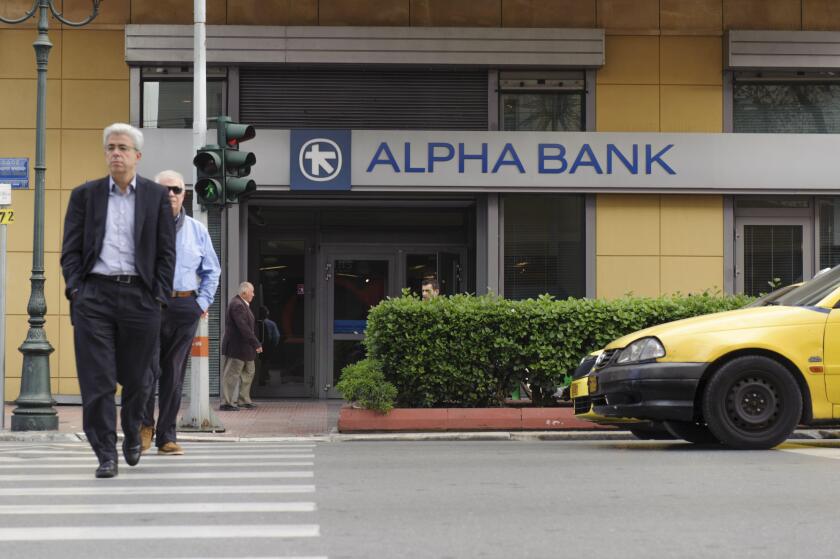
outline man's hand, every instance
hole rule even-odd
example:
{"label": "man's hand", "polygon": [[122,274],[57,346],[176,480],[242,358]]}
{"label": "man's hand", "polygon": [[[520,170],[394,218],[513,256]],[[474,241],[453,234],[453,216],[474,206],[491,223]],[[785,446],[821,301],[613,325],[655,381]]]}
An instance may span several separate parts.
{"label": "man's hand", "polygon": [[263,348],[261,346],[257,348],[256,349],[256,353],[261,353],[263,352]]}

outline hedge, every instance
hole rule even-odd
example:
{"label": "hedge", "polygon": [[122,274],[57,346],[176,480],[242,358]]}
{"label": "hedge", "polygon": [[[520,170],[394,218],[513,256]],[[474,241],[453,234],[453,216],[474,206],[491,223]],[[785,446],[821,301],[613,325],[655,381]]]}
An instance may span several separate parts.
{"label": "hedge", "polygon": [[342,368],[340,381],[336,384],[336,388],[344,398],[353,402],[364,409],[370,409],[385,413],[389,412],[393,407],[397,395],[397,391],[394,385],[385,380],[381,365],[374,359],[367,358]]}
{"label": "hedge", "polygon": [[506,397],[522,382],[529,383],[535,404],[550,405],[553,401],[552,395],[579,363],[581,357],[621,336],[649,326],[693,316],[739,308],[750,301],[750,297],[707,294],[688,296],[679,295],[656,298],[628,297],[615,300],[585,299],[556,300],[549,296],[526,300],[507,300],[494,295],[438,297],[425,302],[405,292],[402,297],[386,299],[369,312],[365,343],[369,357],[375,360],[389,382],[397,388],[396,404],[400,407],[482,407],[502,405]]}

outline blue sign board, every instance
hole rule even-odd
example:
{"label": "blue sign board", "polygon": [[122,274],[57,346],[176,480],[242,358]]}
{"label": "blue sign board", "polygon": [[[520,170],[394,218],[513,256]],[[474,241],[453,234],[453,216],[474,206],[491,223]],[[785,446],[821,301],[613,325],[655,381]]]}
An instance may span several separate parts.
{"label": "blue sign board", "polygon": [[290,190],[322,190],[326,191],[347,190],[351,189],[351,132],[347,130],[305,130],[292,130],[290,140]]}
{"label": "blue sign board", "polygon": [[29,158],[0,158],[0,183],[7,184],[11,184],[12,189],[29,189]]}

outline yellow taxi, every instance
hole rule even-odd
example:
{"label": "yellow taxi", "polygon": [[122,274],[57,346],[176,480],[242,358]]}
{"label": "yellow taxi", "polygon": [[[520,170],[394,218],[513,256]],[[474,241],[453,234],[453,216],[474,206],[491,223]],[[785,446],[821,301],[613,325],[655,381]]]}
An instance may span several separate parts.
{"label": "yellow taxi", "polygon": [[672,434],[693,442],[719,442],[738,449],[761,449],[774,447],[786,439],[798,424],[830,423],[840,417],[840,265],[759,306],[691,318],[655,326],[615,340],[598,353],[588,375],[575,379],[570,390],[577,416],[601,423],[611,422],[632,424],[633,420],[663,423]]}

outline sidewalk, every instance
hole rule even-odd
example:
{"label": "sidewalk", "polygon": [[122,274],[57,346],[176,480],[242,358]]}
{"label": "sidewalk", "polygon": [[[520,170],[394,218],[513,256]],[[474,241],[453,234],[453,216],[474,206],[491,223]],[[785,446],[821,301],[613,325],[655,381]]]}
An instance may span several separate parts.
{"label": "sidewalk", "polygon": [[[274,439],[296,437],[314,437],[328,441],[380,440],[385,441],[418,441],[581,440],[637,440],[629,431],[596,429],[598,428],[548,431],[491,431],[405,432],[340,434],[337,430],[339,412],[344,403],[340,400],[289,399],[285,400],[256,401],[257,409],[232,412],[218,412],[218,399],[210,401],[214,412],[225,428],[225,432],[207,433],[179,431],[179,440],[186,441],[207,440]],[[43,441],[41,442],[84,440],[82,425],[82,407],[78,405],[55,405],[59,418],[59,432],[11,432],[11,413],[15,406],[9,403],[5,407],[5,431],[0,431],[0,440]],[[821,427],[799,429],[792,434],[791,439],[840,439],[840,424]],[[189,409],[185,405],[182,414]]]}
{"label": "sidewalk", "polygon": [[[218,411],[218,400],[214,399],[210,402],[216,416],[226,429],[223,433],[202,433],[201,435],[236,439],[241,438],[278,437],[323,436],[335,433],[340,409],[344,402],[340,400],[312,400],[308,399],[255,401],[258,407],[250,410],[243,409],[236,412]],[[54,406],[59,416],[59,433],[68,434],[82,433],[82,405],[58,405]],[[5,407],[5,429],[11,430],[11,413],[15,406],[8,403]],[[185,438],[195,436],[195,432],[183,432],[178,435]],[[188,403],[181,410],[182,415],[188,411]]]}

